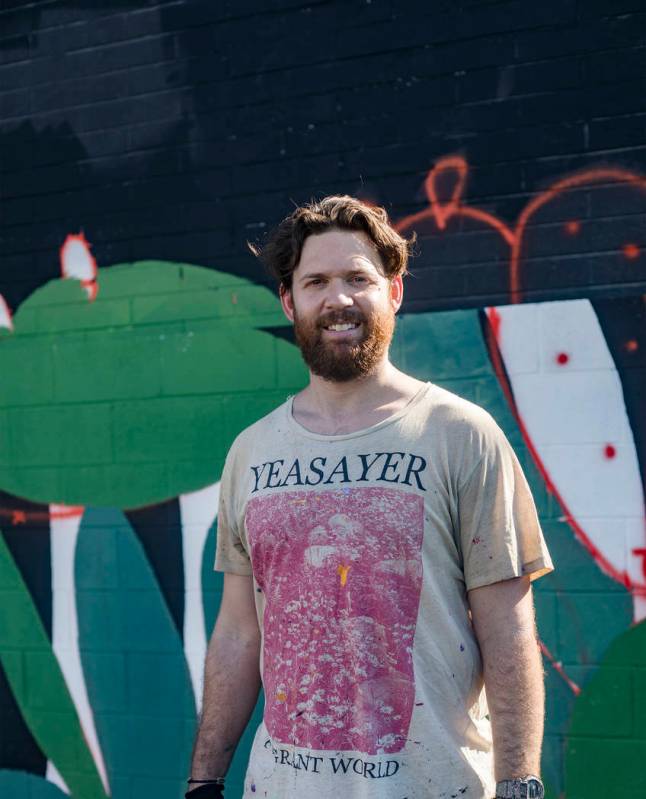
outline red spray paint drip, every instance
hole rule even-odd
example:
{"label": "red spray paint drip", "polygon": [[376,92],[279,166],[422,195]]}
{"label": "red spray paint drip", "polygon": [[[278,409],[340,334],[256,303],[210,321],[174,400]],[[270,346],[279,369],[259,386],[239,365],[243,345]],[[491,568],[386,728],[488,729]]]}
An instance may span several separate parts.
{"label": "red spray paint drip", "polygon": [[631,260],[636,260],[640,255],[640,250],[639,246],[633,243],[627,243],[622,246],[622,251],[626,259]]}
{"label": "red spray paint drip", "polygon": [[626,341],[624,345],[624,349],[628,352],[635,352],[640,348],[638,343],[636,339],[631,339]]}
{"label": "red spray paint drip", "polygon": [[577,235],[581,229],[581,222],[574,220],[565,223],[564,228],[566,233],[571,236]]}
{"label": "red spray paint drip", "polygon": [[556,360],[559,365],[565,365],[569,362],[570,358],[570,357],[567,353],[563,352],[561,352],[556,356]]}
{"label": "red spray paint drip", "polygon": [[615,458],[617,453],[616,449],[613,445],[609,444],[605,446],[604,453],[606,459],[611,459]]}

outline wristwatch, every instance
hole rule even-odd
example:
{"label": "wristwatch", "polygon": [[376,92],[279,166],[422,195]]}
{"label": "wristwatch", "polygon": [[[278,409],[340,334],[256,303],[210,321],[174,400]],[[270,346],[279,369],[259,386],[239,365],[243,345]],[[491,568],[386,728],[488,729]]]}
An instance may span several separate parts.
{"label": "wristwatch", "polygon": [[528,775],[522,778],[499,781],[496,786],[496,790],[495,799],[544,799],[544,786],[539,777]]}

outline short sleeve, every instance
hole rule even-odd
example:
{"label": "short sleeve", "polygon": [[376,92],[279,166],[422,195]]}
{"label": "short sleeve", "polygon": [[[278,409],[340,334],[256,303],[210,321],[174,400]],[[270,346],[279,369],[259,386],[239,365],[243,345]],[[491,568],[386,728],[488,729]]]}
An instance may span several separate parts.
{"label": "short sleeve", "polygon": [[553,565],[543,537],[534,501],[526,479],[516,456],[501,429],[491,419],[482,438],[482,452],[471,472],[458,492],[459,535],[467,590],[524,575],[533,580],[552,570]]}
{"label": "short sleeve", "polygon": [[239,477],[236,473],[235,443],[227,455],[221,479],[217,523],[216,552],[214,570],[246,576],[253,574],[249,555],[243,543],[240,526],[244,522],[238,518],[235,490],[236,485],[239,481]]}

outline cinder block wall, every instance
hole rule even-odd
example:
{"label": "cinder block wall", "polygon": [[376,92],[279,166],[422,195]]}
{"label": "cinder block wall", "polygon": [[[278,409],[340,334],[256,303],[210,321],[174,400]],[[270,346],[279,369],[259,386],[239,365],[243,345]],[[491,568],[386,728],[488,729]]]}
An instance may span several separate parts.
{"label": "cinder block wall", "polygon": [[[645,356],[644,6],[639,2],[346,2],[60,2],[5,2],[0,13],[0,226],[0,795],[44,799],[181,795],[200,701],[201,669],[222,586],[212,569],[220,472],[227,448],[238,431],[297,391],[307,377],[272,288],[246,249],[299,202],[331,192],[349,193],[386,206],[399,228],[419,240],[392,354],[399,366],[484,405],[502,425],[524,464],[558,570],[535,585],[538,621],[548,687],[543,773],[551,799],[636,795],[644,790],[646,693]],[[236,754],[229,793],[239,796],[251,727]]]}

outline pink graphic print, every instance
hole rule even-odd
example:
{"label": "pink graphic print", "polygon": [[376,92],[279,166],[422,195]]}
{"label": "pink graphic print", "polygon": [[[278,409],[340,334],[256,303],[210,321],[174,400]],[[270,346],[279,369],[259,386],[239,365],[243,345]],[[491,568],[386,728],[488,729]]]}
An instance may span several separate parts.
{"label": "pink graphic print", "polygon": [[367,754],[400,752],[407,738],[415,697],[412,651],[422,582],[421,548],[424,520],[422,497],[383,487],[319,491],[295,491],[254,498],[247,505],[246,522],[254,573],[265,596],[263,662],[265,697],[265,722],[270,735],[278,742],[319,750],[355,750]]}

